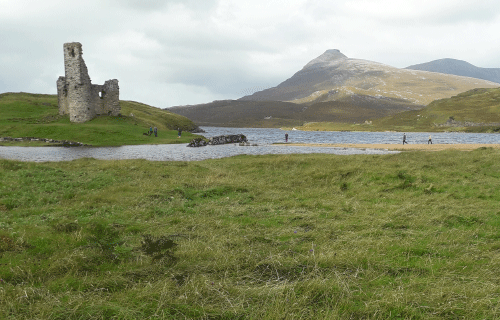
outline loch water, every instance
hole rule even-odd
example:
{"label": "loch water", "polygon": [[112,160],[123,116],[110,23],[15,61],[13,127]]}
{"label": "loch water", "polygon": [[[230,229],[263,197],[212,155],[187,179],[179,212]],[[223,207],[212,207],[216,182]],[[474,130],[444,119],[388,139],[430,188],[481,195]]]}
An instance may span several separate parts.
{"label": "loch water", "polygon": [[[240,146],[236,144],[190,148],[185,144],[151,145],[143,145],[112,147],[6,147],[0,146],[0,158],[13,160],[37,162],[54,161],[68,161],[83,158],[92,158],[106,160],[137,159],[144,159],[154,161],[195,161],[228,157],[244,154],[253,155],[276,154],[295,154],[318,153],[344,155],[357,154],[384,154],[397,153],[397,151],[370,149],[319,147],[307,147],[280,145],[272,145],[276,143],[284,142],[285,133],[289,133],[289,143],[352,143],[375,144],[402,144],[402,132],[344,132],[285,130],[264,128],[243,128],[201,127],[206,132],[200,134],[208,138],[219,135],[238,134],[244,134],[253,146]],[[452,144],[457,143],[472,143],[495,144],[500,143],[500,134],[470,133],[413,133],[407,133],[407,140],[410,144],[419,143],[426,143],[430,134],[434,143]]]}
{"label": "loch water", "polygon": [[[260,128],[235,128],[213,127],[201,127],[207,132],[202,134],[207,137],[239,133],[246,135],[251,142],[255,142],[259,144],[270,144],[278,142],[284,142],[285,133],[288,133],[290,143],[348,143],[371,144],[402,144],[403,132],[365,132],[313,131],[287,130]],[[496,144],[500,143],[500,134],[496,133],[465,133],[443,132],[436,133],[422,132],[411,132],[406,134],[408,144],[426,144],[430,134],[434,143],[447,144],[474,144],[478,143],[487,144]]]}

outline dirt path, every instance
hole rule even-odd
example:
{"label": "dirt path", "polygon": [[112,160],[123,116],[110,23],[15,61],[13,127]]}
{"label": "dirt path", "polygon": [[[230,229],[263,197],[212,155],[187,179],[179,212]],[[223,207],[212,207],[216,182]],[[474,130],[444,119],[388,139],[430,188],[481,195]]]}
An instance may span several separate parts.
{"label": "dirt path", "polygon": [[500,144],[404,144],[406,145],[398,144],[318,144],[310,143],[312,144],[296,143],[290,143],[288,144],[284,144],[282,145],[295,146],[334,147],[343,148],[355,148],[372,149],[393,150],[410,151],[415,150],[434,151],[438,151],[452,149],[466,151],[470,151],[478,148],[485,147],[500,149]]}

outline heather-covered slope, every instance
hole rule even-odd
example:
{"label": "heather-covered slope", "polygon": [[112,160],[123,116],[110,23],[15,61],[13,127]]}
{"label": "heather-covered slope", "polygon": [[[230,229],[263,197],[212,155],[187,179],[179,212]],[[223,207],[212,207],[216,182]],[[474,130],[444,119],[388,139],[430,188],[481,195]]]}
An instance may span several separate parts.
{"label": "heather-covered slope", "polygon": [[200,126],[256,127],[271,127],[298,126],[308,122],[327,121],[344,123],[363,122],[369,119],[375,119],[408,110],[422,109],[422,105],[416,105],[404,100],[356,95],[352,95],[336,101],[322,101],[311,104],[298,104],[289,102],[273,101],[256,101],[234,100],[215,101],[210,103],[191,106],[175,107],[166,110],[187,117]]}

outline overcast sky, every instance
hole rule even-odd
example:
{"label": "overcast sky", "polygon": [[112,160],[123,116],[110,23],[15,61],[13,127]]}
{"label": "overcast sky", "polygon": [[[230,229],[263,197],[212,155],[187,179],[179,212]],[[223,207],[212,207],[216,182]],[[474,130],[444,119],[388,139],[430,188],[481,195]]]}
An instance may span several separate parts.
{"label": "overcast sky", "polygon": [[467,61],[479,67],[500,68],[500,6],[497,0],[203,0],[168,0],[164,1],[132,0],[0,0],[0,92],[25,92],[55,94],[57,77],[64,75],[63,44],[67,42],[80,42],[83,46],[83,55],[93,84],[102,84],[109,79],[119,79],[120,99],[137,101],[161,108],[182,105],[203,103],[224,99],[234,99],[276,85],[290,77],[310,61],[329,49],[338,49],[348,57],[370,60],[401,68],[442,58],[453,58]]}

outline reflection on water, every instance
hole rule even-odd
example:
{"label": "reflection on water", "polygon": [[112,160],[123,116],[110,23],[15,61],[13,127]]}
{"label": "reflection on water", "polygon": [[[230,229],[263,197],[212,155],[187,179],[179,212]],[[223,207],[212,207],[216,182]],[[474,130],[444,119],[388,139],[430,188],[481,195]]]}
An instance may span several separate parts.
{"label": "reflection on water", "polygon": [[[195,148],[187,148],[186,144],[166,145],[147,145],[91,148],[83,147],[72,148],[56,147],[0,147],[0,158],[34,162],[53,161],[65,161],[83,158],[90,158],[111,160],[128,159],[145,159],[155,161],[192,161],[228,157],[242,154],[255,155],[272,154],[313,153],[320,153],[346,155],[351,154],[379,154],[398,153],[393,151],[366,149],[309,147],[281,146],[271,145],[277,142],[284,142],[285,131],[278,129],[228,128],[202,127],[206,132],[203,136],[208,137],[226,134],[245,134],[250,142],[258,144],[258,146],[240,146],[236,144]],[[402,142],[402,133],[388,132],[321,132],[299,131],[286,131],[289,135],[289,143],[377,143],[398,144]],[[500,135],[496,134],[435,133],[431,133],[434,143],[500,143]],[[409,144],[416,143],[427,143],[429,133],[407,133]]]}

